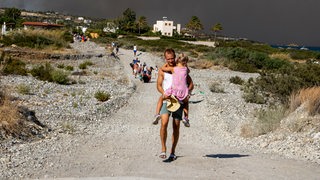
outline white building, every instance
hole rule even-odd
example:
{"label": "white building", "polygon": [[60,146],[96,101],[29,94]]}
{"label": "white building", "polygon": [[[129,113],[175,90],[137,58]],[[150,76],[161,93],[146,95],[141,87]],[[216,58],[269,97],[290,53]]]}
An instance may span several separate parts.
{"label": "white building", "polygon": [[163,17],[163,20],[158,20],[153,26],[153,32],[159,32],[160,30],[161,34],[161,35],[166,36],[172,36],[173,34],[174,29],[176,29],[177,33],[180,34],[181,26],[181,24],[176,24],[178,25],[174,26],[174,22],[169,20],[167,20],[167,17]]}

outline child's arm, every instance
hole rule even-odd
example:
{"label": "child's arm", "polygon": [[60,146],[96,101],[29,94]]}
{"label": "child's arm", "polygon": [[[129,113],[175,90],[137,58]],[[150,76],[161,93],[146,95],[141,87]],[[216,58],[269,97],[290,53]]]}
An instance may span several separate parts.
{"label": "child's arm", "polygon": [[161,67],[162,71],[166,72],[170,72],[173,73],[173,67],[168,66],[167,62],[166,64],[165,64]]}

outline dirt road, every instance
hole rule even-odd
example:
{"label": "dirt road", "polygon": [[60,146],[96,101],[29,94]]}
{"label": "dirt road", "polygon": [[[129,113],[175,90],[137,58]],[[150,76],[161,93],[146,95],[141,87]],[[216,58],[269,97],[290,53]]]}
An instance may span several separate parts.
{"label": "dirt road", "polygon": [[[131,76],[131,70],[128,64],[132,59],[132,52],[130,51],[121,49],[120,59],[129,77],[136,85],[136,91],[129,100],[128,104],[120,109],[117,113],[106,119],[104,125],[96,131],[104,132],[80,138],[83,144],[77,148],[74,154],[66,154],[60,158],[59,162],[63,164],[60,169],[47,169],[47,177],[74,177],[78,178],[93,177],[123,179],[146,179],[150,178],[155,179],[319,179],[320,175],[320,168],[317,164],[294,160],[286,159],[277,155],[267,154],[256,154],[248,151],[244,148],[239,149],[225,146],[223,142],[223,137],[215,132],[210,131],[212,124],[206,120],[206,102],[204,101],[190,105],[192,122],[190,128],[181,127],[180,138],[176,153],[179,158],[172,162],[168,162],[164,161],[157,156],[160,152],[159,125],[153,125],[151,124],[155,109],[155,104],[159,95],[155,87],[155,79],[150,83],[142,83]],[[139,57],[148,64],[161,64],[162,60],[147,53],[144,53]],[[171,139],[168,138],[168,150],[171,146]],[[171,129],[170,127],[168,135],[170,135]]]}

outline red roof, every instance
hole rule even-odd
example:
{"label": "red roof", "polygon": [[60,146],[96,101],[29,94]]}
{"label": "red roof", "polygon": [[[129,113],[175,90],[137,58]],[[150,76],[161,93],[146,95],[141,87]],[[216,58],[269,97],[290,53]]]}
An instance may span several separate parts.
{"label": "red roof", "polygon": [[37,26],[52,27],[63,27],[64,25],[57,24],[53,24],[38,22],[24,22],[21,24],[26,25],[33,26]]}

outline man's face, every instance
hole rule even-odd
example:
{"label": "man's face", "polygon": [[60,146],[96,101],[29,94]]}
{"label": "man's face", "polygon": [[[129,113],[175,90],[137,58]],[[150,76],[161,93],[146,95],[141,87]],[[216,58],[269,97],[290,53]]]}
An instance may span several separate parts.
{"label": "man's face", "polygon": [[169,66],[175,66],[175,61],[174,54],[168,53],[165,54],[165,59]]}

